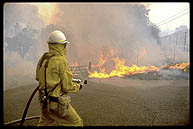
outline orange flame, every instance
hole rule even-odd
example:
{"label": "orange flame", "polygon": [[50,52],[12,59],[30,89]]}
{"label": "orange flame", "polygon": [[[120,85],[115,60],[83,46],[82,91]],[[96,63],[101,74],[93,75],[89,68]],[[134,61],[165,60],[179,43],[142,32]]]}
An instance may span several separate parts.
{"label": "orange flame", "polygon": [[97,63],[96,67],[100,67],[104,65],[106,62],[108,58],[103,56],[103,55],[104,54],[100,53],[98,65]]}
{"label": "orange flame", "polygon": [[59,12],[59,7],[58,9],[57,4],[53,3],[30,3],[37,6],[38,8],[38,12],[43,21],[47,24],[54,24],[54,22],[55,14]]}
{"label": "orange flame", "polygon": [[89,72],[89,77],[92,78],[104,78],[117,77],[121,77],[127,75],[137,74],[140,73],[144,73],[152,71],[158,71],[159,69],[158,67],[152,66],[143,66],[139,67],[135,65],[129,66],[125,66],[125,60],[123,59],[119,59],[119,57],[115,57],[117,58],[112,58],[113,62],[114,60],[115,65],[115,69],[113,70],[109,73],[106,72],[104,67],[100,72],[94,71],[93,73]]}
{"label": "orange flame", "polygon": [[[104,69],[104,64],[109,60],[110,54],[106,57],[103,56],[105,55],[100,54],[99,59],[99,61],[97,65],[93,65],[94,67],[98,67],[99,69],[99,71],[96,71],[96,70],[93,72],[88,71],[89,75],[89,78],[103,78],[118,77],[122,77],[126,75],[130,75],[142,73],[146,73],[156,71],[160,71],[160,69],[167,67],[169,67],[169,69],[185,69],[188,65],[189,67],[189,63],[175,64],[177,65],[171,66],[167,65],[163,65],[159,67],[153,66],[138,66],[134,64],[131,65],[133,66],[126,66],[125,63],[126,62],[125,59],[121,59],[118,57],[114,57],[110,58],[114,63],[115,64],[114,68],[111,72],[107,72],[105,68]],[[144,56],[146,53],[146,51],[145,48],[142,55]]]}
{"label": "orange flame", "polygon": [[142,59],[145,55],[147,53],[145,48],[144,47],[141,55]]}
{"label": "orange flame", "polygon": [[172,66],[169,66],[169,69],[180,69],[186,72],[186,67],[188,67],[189,66],[189,62],[186,63],[176,64]]}
{"label": "orange flame", "polygon": [[114,51],[113,49],[109,48],[109,50],[106,56],[104,56],[102,52],[100,52],[99,59],[98,63],[96,65],[92,65],[93,68],[97,67],[97,69],[98,67],[101,72],[103,71],[104,73],[105,69],[103,68],[102,70],[102,66],[108,61],[109,57],[113,56],[115,52]]}

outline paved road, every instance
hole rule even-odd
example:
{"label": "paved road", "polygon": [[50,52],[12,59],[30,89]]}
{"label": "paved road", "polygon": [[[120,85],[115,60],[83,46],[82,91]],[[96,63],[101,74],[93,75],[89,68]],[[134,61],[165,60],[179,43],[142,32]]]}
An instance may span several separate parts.
{"label": "paved road", "polygon": [[[73,106],[82,118],[85,126],[153,126],[176,125],[176,126],[189,124],[190,120],[189,119],[189,80],[139,80],[103,79],[88,79],[88,85],[77,94],[70,94],[72,98],[72,104]],[[6,122],[17,119],[21,118],[26,102],[36,85],[34,85],[24,87],[11,90],[4,92],[4,121]],[[27,115],[30,116],[39,115],[40,110],[37,101],[37,94],[34,99]],[[36,125],[38,120],[26,121],[24,125]]]}

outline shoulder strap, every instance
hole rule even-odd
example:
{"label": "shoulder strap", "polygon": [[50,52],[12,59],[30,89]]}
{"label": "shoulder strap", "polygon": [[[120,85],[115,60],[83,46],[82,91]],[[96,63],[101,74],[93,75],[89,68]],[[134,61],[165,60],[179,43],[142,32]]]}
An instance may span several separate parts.
{"label": "shoulder strap", "polygon": [[61,81],[53,87],[48,93],[53,92],[51,91],[55,91],[54,90],[61,82]]}
{"label": "shoulder strap", "polygon": [[[54,54],[50,56],[46,55],[49,53],[45,53],[42,58],[47,59],[47,60],[44,66],[45,68],[44,74],[45,76],[44,75],[45,79],[45,95],[47,98],[48,94],[47,90],[46,77],[46,70],[48,66],[49,60],[51,57],[56,56]],[[44,56],[45,56],[45,57],[44,58]],[[43,63],[43,62],[42,61],[42,63]]]}
{"label": "shoulder strap", "polygon": [[40,68],[42,66],[43,62],[47,57],[48,52],[44,53],[40,62]]}
{"label": "shoulder strap", "polygon": [[48,96],[48,93],[52,92],[61,82],[61,81],[57,84],[48,92],[47,91],[46,77],[46,70],[48,66],[49,60],[51,57],[55,56],[55,54],[54,54],[50,56],[46,55],[49,53],[47,52],[43,54],[45,55],[42,56],[42,59],[40,63],[40,68],[42,65],[44,60],[47,59],[47,60],[44,66],[45,68],[45,74],[44,72],[45,76],[45,96]]}

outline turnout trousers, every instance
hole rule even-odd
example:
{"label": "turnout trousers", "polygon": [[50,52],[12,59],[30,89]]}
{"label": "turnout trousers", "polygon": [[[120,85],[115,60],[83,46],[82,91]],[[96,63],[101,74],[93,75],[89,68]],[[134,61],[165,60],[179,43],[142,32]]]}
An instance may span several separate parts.
{"label": "turnout trousers", "polygon": [[51,112],[48,112],[44,113],[43,109],[41,104],[40,104],[42,112],[40,118],[38,125],[39,126],[83,126],[83,122],[79,115],[78,114],[74,109],[71,104],[69,105],[70,111],[69,115],[67,115],[63,117],[58,116],[56,113],[49,111]]}

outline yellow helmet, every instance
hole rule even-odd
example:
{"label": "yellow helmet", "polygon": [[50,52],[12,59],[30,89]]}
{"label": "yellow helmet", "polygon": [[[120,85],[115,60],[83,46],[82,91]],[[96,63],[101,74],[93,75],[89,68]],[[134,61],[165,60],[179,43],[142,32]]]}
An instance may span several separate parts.
{"label": "yellow helmet", "polygon": [[66,40],[66,37],[62,31],[56,30],[54,31],[49,34],[47,43],[57,43],[61,44],[70,43],[70,42]]}

